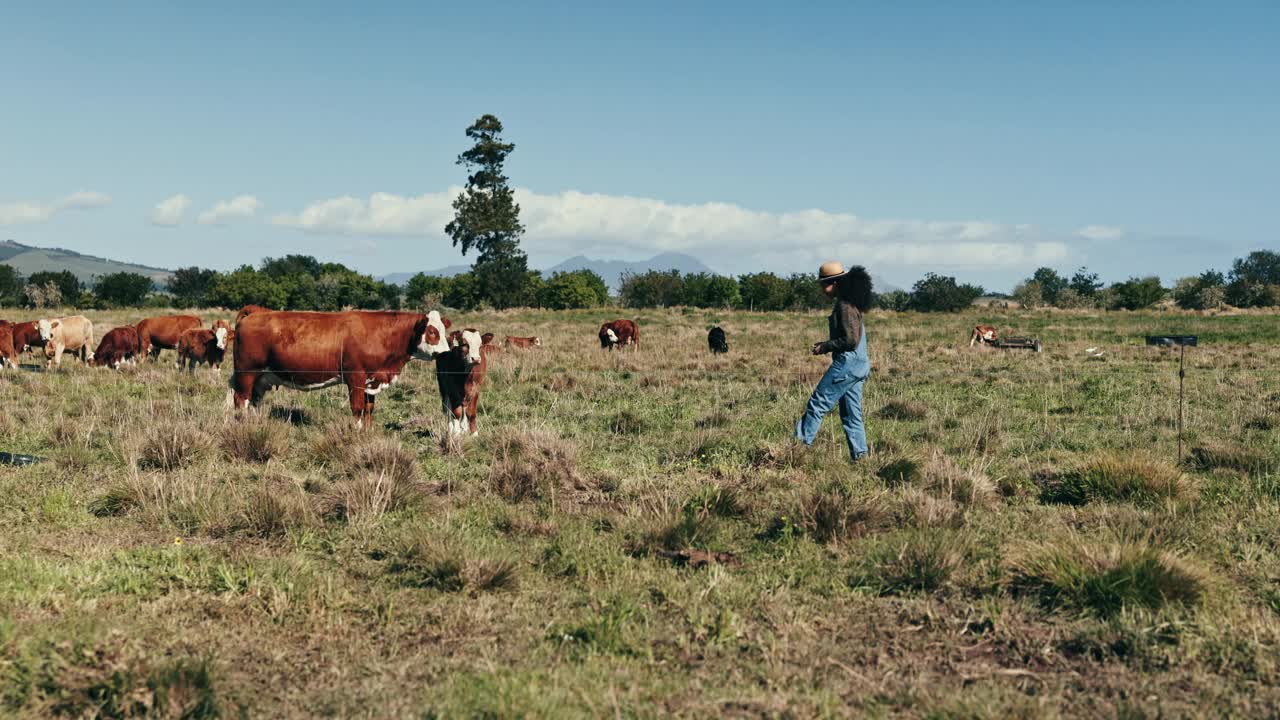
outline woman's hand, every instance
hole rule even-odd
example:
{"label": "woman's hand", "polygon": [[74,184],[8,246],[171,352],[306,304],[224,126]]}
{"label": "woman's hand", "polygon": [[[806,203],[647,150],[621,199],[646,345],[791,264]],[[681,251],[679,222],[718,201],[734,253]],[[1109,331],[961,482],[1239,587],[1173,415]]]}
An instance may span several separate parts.
{"label": "woman's hand", "polygon": [[820,343],[814,343],[811,348],[811,354],[815,355],[819,355],[823,354],[822,349],[824,343],[818,342]]}

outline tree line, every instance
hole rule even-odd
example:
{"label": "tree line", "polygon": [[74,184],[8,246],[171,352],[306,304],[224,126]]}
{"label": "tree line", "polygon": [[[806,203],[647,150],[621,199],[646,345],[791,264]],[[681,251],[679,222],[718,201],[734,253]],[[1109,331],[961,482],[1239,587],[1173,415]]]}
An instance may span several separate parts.
{"label": "tree line", "polygon": [[[37,308],[63,306],[91,309],[130,307],[239,307],[249,304],[296,310],[385,309],[440,307],[466,311],[495,307],[487,294],[483,268],[447,278],[418,273],[403,286],[386,283],[337,263],[322,262],[307,254],[264,259],[256,268],[247,264],[227,273],[193,266],[176,270],[165,287],[157,288],[147,276],[125,272],[109,274],[85,285],[71,271],[39,272],[23,279],[12,266],[0,264],[0,304]],[[599,275],[587,269],[550,275],[526,269],[504,288],[506,306],[562,310],[599,307],[615,303],[634,308],[685,306],[766,311],[824,309],[831,303],[809,274],[748,273],[736,277],[671,270],[623,274],[616,298]],[[1228,273],[1212,270],[1180,280],[1167,289],[1157,276],[1135,277],[1107,286],[1084,267],[1068,277],[1051,268],[1039,268],[1006,297],[1024,307],[1144,309],[1171,298],[1180,308],[1197,310],[1227,307],[1280,307],[1280,252],[1257,251],[1234,261]],[[875,294],[874,307],[897,311],[945,312],[962,310],[985,293],[982,287],[957,282],[954,277],[929,273],[908,291],[898,290]]]}
{"label": "tree line", "polygon": [[1115,310],[1136,310],[1151,307],[1169,298],[1179,307],[1191,310],[1219,309],[1227,306],[1246,308],[1280,306],[1280,252],[1261,250],[1234,260],[1228,273],[1208,269],[1200,275],[1180,279],[1167,289],[1157,276],[1136,277],[1104,287],[1096,275],[1082,268],[1069,278],[1050,268],[1041,268],[1015,288],[1011,298],[1023,307],[1096,308]]}

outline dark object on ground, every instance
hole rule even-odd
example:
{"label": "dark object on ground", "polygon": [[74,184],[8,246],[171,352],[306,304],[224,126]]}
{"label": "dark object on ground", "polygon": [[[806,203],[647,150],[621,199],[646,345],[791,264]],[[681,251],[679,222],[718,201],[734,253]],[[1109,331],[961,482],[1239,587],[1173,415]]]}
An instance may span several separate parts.
{"label": "dark object on ground", "polygon": [[710,349],[713,354],[718,354],[727,353],[729,349],[726,338],[726,334],[722,328],[717,326],[710,329],[708,336],[708,341]]}
{"label": "dark object on ground", "polygon": [[672,560],[675,564],[684,565],[696,569],[700,569],[712,564],[733,565],[739,565],[739,560],[730,552],[712,552],[693,549],[674,551],[657,550],[659,556]]}
{"label": "dark object on ground", "polygon": [[1146,344],[1153,346],[1198,346],[1198,336],[1190,335],[1158,335],[1156,336],[1146,336]]}
{"label": "dark object on ground", "polygon": [[993,344],[994,347],[1004,349],[1030,349],[1037,353],[1042,352],[1042,345],[1039,339],[1034,338],[1016,337],[1007,337],[996,340]]}
{"label": "dark object on ground", "polygon": [[37,456],[24,454],[14,454],[6,452],[0,452],[0,464],[5,464],[19,466],[25,466],[46,460],[45,458]]}

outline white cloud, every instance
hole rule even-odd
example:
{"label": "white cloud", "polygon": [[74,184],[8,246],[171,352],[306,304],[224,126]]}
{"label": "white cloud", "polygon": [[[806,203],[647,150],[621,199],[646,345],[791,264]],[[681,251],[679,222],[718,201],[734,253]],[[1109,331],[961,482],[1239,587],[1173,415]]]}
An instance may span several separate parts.
{"label": "white cloud", "polygon": [[181,222],[191,204],[191,199],[184,194],[177,194],[157,204],[150,216],[150,222],[154,225],[166,227],[178,226]]}
{"label": "white cloud", "polygon": [[197,222],[204,225],[224,225],[232,220],[253,217],[262,206],[262,202],[252,195],[240,195],[230,200],[219,201],[211,208],[201,213],[197,218]]}
{"label": "white cloud", "polygon": [[1085,239],[1098,241],[1118,239],[1124,235],[1124,230],[1120,227],[1097,225],[1091,225],[1080,228],[1076,231],[1076,235]]}
{"label": "white cloud", "polygon": [[[516,197],[526,229],[525,248],[544,256],[566,256],[579,253],[638,257],[663,252],[688,252],[730,272],[753,267],[801,268],[831,257],[867,264],[918,266],[1018,267],[1056,263],[1071,255],[1065,242],[1042,236],[1035,227],[980,221],[940,221],[905,219],[866,219],[856,215],[812,209],[778,213],[760,212],[727,203],[680,205],[647,198],[602,195],[571,191],[550,195],[517,188]],[[320,234],[441,237],[452,215],[451,203],[461,188],[411,197],[378,192],[366,200],[347,196],[316,202],[298,213],[274,216],[272,224]]]}
{"label": "white cloud", "polygon": [[52,202],[39,202],[23,201],[0,204],[0,225],[9,225],[30,224],[47,222],[63,210],[79,210],[99,208],[110,205],[111,197],[103,193],[88,191],[79,191]]}

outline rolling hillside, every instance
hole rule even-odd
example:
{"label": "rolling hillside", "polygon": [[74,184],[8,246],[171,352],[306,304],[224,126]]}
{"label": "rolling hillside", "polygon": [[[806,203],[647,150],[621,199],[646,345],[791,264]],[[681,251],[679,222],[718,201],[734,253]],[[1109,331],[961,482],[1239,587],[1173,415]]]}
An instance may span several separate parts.
{"label": "rolling hillside", "polygon": [[0,262],[15,267],[25,278],[36,272],[70,270],[84,283],[91,283],[100,276],[118,272],[130,272],[145,275],[160,284],[166,283],[172,274],[169,270],[121,262],[58,248],[44,248],[24,245],[11,240],[0,242]]}

